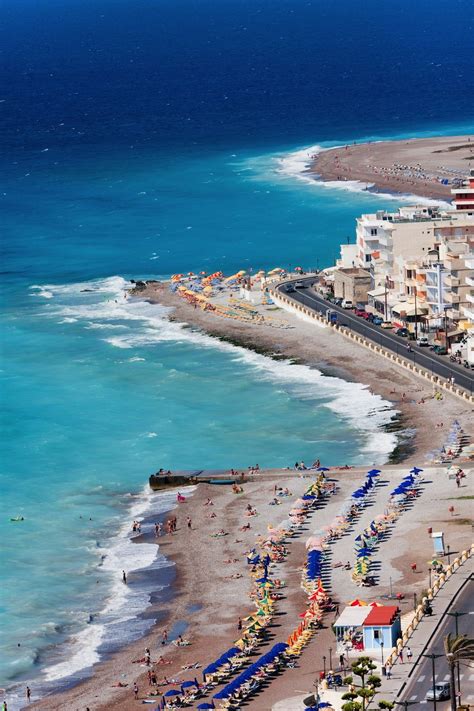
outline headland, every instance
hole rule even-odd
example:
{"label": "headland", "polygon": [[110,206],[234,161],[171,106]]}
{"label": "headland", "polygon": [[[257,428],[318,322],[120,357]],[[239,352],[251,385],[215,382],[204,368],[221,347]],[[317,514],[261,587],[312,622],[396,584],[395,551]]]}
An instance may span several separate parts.
{"label": "headland", "polygon": [[474,165],[474,135],[462,135],[349,144],[322,150],[314,156],[307,171],[322,181],[357,181],[372,191],[400,194],[413,194],[427,198],[451,200],[450,190],[459,183]]}

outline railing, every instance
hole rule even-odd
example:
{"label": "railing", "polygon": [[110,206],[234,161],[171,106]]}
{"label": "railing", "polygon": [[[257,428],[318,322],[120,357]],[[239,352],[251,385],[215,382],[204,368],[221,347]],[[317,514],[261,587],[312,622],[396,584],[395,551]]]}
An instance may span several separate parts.
{"label": "railing", "polygon": [[[436,596],[454,572],[470,558],[474,551],[474,543],[471,547],[463,551],[447,568],[437,579],[432,586],[427,592],[428,599],[431,600]],[[422,604],[419,604],[413,614],[413,618],[403,633],[401,638],[397,640],[396,646],[387,659],[386,663],[389,667],[393,666],[401,651],[407,644],[424,615]]]}

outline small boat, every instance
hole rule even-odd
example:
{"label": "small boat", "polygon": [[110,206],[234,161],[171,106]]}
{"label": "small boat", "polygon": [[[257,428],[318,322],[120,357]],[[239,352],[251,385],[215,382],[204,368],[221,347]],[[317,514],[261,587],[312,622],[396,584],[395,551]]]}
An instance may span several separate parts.
{"label": "small boat", "polygon": [[17,516],[15,517],[10,519],[11,522],[18,522],[23,521],[25,520],[23,516]]}

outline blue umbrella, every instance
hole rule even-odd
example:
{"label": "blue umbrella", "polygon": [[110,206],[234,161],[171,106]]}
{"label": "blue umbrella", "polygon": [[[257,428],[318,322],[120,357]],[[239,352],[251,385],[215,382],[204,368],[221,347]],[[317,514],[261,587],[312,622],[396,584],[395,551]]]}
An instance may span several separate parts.
{"label": "blue umbrella", "polygon": [[325,467],[319,467],[318,466],[317,471],[323,471],[321,472],[328,471],[329,471],[329,468]]}
{"label": "blue umbrella", "polygon": [[371,469],[368,473],[369,476],[375,476],[381,473],[381,470],[375,469]]}
{"label": "blue umbrella", "polygon": [[166,697],[178,696],[182,693],[181,690],[169,690],[164,693],[165,698]]}
{"label": "blue umbrella", "polygon": [[410,471],[415,474],[417,474],[423,471],[423,469],[421,468],[413,467],[412,471],[411,469]]}
{"label": "blue umbrella", "polygon": [[211,709],[215,709],[215,705],[212,703],[202,703],[197,706],[198,709],[203,709],[201,710],[207,709],[205,710]]}

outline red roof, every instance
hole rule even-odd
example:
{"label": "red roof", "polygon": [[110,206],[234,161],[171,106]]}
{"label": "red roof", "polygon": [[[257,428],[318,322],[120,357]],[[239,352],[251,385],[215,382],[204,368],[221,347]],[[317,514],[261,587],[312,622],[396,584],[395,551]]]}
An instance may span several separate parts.
{"label": "red roof", "polygon": [[373,607],[368,615],[363,622],[363,626],[391,626],[399,612],[399,608],[396,606],[382,606],[380,607]]}

